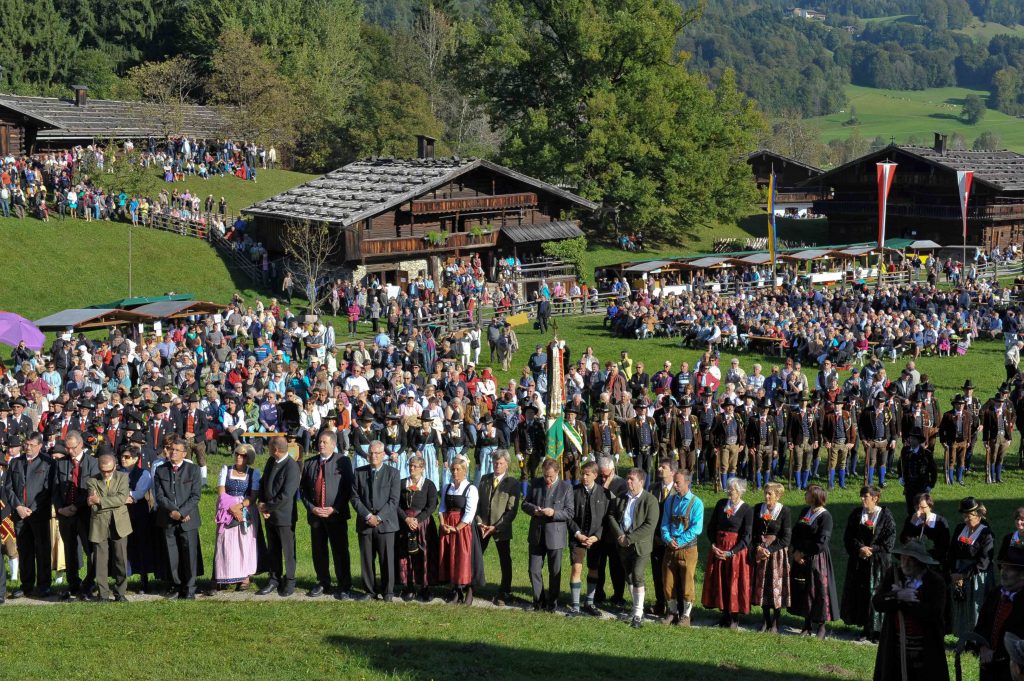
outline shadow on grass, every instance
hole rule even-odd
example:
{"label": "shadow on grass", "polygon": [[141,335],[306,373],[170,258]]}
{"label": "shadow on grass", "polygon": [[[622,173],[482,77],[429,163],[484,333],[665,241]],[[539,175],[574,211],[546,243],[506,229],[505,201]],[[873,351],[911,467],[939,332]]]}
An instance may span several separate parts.
{"label": "shadow on grass", "polygon": [[[961,120],[960,116],[954,114],[944,113],[933,113],[928,115],[929,118],[934,119],[946,120],[959,121]],[[953,100],[946,100],[951,102]]]}
{"label": "shadow on grass", "polygon": [[[451,639],[361,638],[337,635],[325,637],[327,643],[340,649],[343,655],[359,658],[371,669],[386,677],[423,681],[445,678],[548,679],[562,675],[566,678],[615,679],[637,678],[638,666],[642,677],[654,679],[709,679],[728,678],[732,681],[815,681],[835,677],[799,671],[780,672],[744,665],[750,663],[736,655],[723,655],[719,664],[705,664],[683,660],[662,658],[637,650],[636,657],[595,652],[596,645],[580,645],[570,653],[465,640],[457,631]],[[835,666],[832,674],[852,679],[856,673]],[[646,639],[646,631],[636,633],[637,639]],[[763,667],[779,666],[766,660]],[[554,643],[560,646],[567,642],[563,639]],[[671,650],[668,645],[659,650]]]}

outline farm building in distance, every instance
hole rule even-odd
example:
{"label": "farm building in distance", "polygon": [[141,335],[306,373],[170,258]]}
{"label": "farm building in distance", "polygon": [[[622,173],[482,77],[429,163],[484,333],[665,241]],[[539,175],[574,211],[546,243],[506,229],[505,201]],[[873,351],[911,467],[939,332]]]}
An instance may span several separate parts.
{"label": "farm building in distance", "polygon": [[351,270],[356,281],[368,274],[379,273],[382,283],[403,286],[420,274],[436,276],[450,258],[479,253],[485,270],[500,256],[539,254],[542,242],[571,238],[583,234],[574,218],[596,210],[598,205],[563,189],[486,160],[470,158],[433,158],[433,139],[420,136],[418,159],[381,158],[357,161],[242,210],[251,219],[250,234],[272,251],[281,251],[280,233],[290,224],[321,223],[342,232],[337,264]]}
{"label": "farm building in distance", "polygon": [[969,170],[975,172],[968,208],[967,243],[985,248],[1024,242],[1024,155],[1014,152],[954,151],[947,148],[945,135],[936,134],[934,147],[891,145],[831,170],[805,184],[809,187],[817,187],[824,197],[814,202],[814,212],[827,216],[831,239],[839,241],[877,238],[878,206],[876,162],[890,161],[898,164],[888,201],[887,218],[887,235],[894,238],[929,239],[945,245],[959,245],[962,241],[962,222],[956,171]]}
{"label": "farm building in distance", "polygon": [[[821,198],[820,192],[815,187],[803,185],[823,174],[823,170],[768,150],[759,150],[749,155],[747,161],[750,166],[759,189],[767,190],[772,172],[776,174],[776,194],[775,211],[776,215],[805,216],[811,210],[815,201]],[[761,208],[767,210],[767,205],[763,202]]]}
{"label": "farm building in distance", "polygon": [[227,126],[220,112],[214,107],[188,105],[175,109],[141,102],[89,99],[85,86],[72,86],[74,98],[38,97],[0,94],[0,154],[23,155],[43,150],[67,148],[97,141],[132,139],[163,138],[170,134],[179,134],[202,139],[212,139],[225,136]]}

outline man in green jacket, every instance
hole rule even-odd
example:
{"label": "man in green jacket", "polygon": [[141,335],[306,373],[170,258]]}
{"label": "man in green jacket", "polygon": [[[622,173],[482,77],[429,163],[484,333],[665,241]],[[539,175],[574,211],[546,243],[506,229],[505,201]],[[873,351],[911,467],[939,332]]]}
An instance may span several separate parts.
{"label": "man in green jacket", "polygon": [[115,601],[126,602],[127,570],[127,537],[133,531],[126,501],[130,494],[128,475],[115,470],[116,462],[112,451],[107,447],[98,457],[99,476],[88,480],[88,501],[91,511],[89,539],[94,545],[94,553],[96,564],[96,581],[99,592],[97,600],[110,601],[110,589],[108,581],[108,565],[112,564],[115,583]]}
{"label": "man in green jacket", "polygon": [[645,591],[645,570],[653,549],[654,535],[657,529],[659,517],[659,504],[657,499],[645,490],[646,474],[642,469],[632,468],[626,477],[627,494],[615,500],[615,508],[609,519],[610,528],[616,538],[620,558],[630,586],[633,603],[633,616],[629,625],[634,628],[642,628]]}

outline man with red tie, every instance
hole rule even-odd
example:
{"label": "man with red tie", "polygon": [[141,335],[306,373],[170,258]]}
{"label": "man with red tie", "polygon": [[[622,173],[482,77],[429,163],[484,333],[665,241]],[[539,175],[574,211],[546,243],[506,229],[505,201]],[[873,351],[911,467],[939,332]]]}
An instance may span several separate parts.
{"label": "man with red tie", "polygon": [[153,487],[156,503],[155,524],[160,529],[166,548],[167,565],[172,586],[164,597],[195,600],[196,576],[199,571],[199,530],[201,523],[199,508],[202,485],[202,479],[196,466],[185,460],[187,447],[183,439],[168,435],[170,444],[169,460],[155,469]]}
{"label": "man with red tie", "polygon": [[201,398],[195,393],[191,393],[185,397],[189,407],[180,413],[177,430],[185,440],[188,447],[189,453],[193,460],[199,467],[205,488],[207,480],[207,441],[206,434],[208,426],[206,413],[199,407]]}
{"label": "man with red tie", "polygon": [[1010,681],[1011,677],[1009,656],[1005,644],[1005,634],[1010,633],[1024,637],[1024,549],[1011,545],[998,561],[1000,576],[1000,588],[991,590],[982,606],[975,631],[989,644],[981,647],[979,653],[980,681]]}
{"label": "man with red tie", "polygon": [[310,528],[313,563],[318,583],[306,594],[310,597],[317,597],[331,592],[331,579],[330,570],[332,557],[338,587],[333,596],[339,600],[346,599],[351,588],[351,573],[347,526],[354,474],[351,459],[342,453],[337,453],[337,436],[332,431],[322,431],[317,440],[317,455],[307,458],[302,466],[300,486],[300,497],[307,511],[307,518]]}
{"label": "man with red tie", "polygon": [[[87,481],[99,473],[97,462],[86,450],[81,432],[71,430],[64,441],[67,455],[54,461],[53,505],[56,510],[59,534],[63,542],[68,588],[61,596],[62,600],[70,600],[73,596],[86,601],[95,583],[95,567],[92,557],[92,546],[89,540],[89,531],[91,512],[86,500],[89,494]],[[85,555],[86,577],[83,583],[80,574],[80,557]]]}
{"label": "man with red tie", "polygon": [[154,409],[152,418],[148,422],[146,430],[146,443],[144,450],[147,465],[151,466],[154,460],[161,455],[167,437],[174,434],[174,427],[166,417],[167,409],[165,405],[159,404]]}

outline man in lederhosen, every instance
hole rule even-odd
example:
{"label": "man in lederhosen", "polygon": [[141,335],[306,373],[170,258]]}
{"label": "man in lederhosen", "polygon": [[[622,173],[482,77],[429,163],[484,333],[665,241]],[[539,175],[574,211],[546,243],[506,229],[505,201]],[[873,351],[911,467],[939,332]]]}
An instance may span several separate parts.
{"label": "man in lederhosen", "polygon": [[819,431],[818,420],[809,406],[810,398],[805,394],[800,397],[800,407],[790,411],[787,427],[787,437],[791,458],[791,468],[793,472],[795,483],[798,489],[806,489],[810,476],[810,466],[813,456],[819,445]]}
{"label": "man in lederhosen", "polygon": [[758,413],[748,419],[745,427],[747,451],[751,460],[751,467],[754,472],[757,488],[770,481],[772,464],[778,455],[778,440],[775,422],[769,412],[771,406],[768,399],[764,397],[758,406]]}
{"label": "man in lederhosen", "polygon": [[891,410],[887,408],[887,397],[880,395],[875,398],[873,408],[862,411],[858,422],[860,439],[864,448],[864,486],[873,485],[875,469],[879,467],[879,479],[883,485],[886,475],[889,452],[895,449],[896,436],[895,421]]}
{"label": "man in lederhosen", "polygon": [[965,486],[964,478],[966,455],[970,446],[972,433],[974,429],[973,416],[970,410],[966,408],[965,399],[960,395],[956,395],[953,400],[951,409],[944,413],[939,425],[939,438],[944,450],[944,474],[946,484],[952,485],[955,479],[961,486]]}

